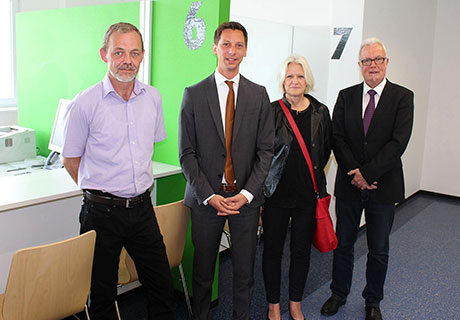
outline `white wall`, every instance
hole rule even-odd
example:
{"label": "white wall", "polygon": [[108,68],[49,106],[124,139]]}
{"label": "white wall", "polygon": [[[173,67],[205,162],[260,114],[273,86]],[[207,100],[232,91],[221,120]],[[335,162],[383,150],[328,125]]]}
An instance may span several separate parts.
{"label": "white wall", "polygon": [[[331,11],[333,0],[323,0],[319,1],[311,0],[286,0],[282,1],[278,0],[231,0],[230,17],[234,16],[232,15],[251,17],[251,18],[291,25],[325,25],[329,24],[331,17],[330,13]],[[250,34],[249,39],[250,42]]]}
{"label": "white wall", "polygon": [[14,107],[10,108],[0,108],[0,126],[11,125],[17,125],[17,108],[12,108]]}
{"label": "white wall", "polygon": [[385,42],[390,60],[387,75],[389,80],[410,88],[415,94],[415,109],[413,133],[407,149],[403,157],[403,161],[406,184],[406,198],[420,189],[421,180],[427,118],[429,107],[428,103],[429,99],[431,72],[432,67],[434,36],[436,13],[436,1],[430,0],[387,0],[385,1],[365,1],[363,31],[363,38],[374,36],[381,38]]}
{"label": "white wall", "polygon": [[460,196],[460,171],[457,167],[460,159],[460,153],[458,140],[460,135],[458,133],[460,121],[460,91],[458,77],[460,70],[458,59],[460,55],[460,45],[458,38],[460,27],[458,20],[460,13],[460,2],[453,0],[438,0],[433,61],[433,71],[431,79],[428,120],[425,143],[426,145],[423,160],[422,189],[455,196]]}
{"label": "white wall", "polygon": [[460,156],[459,130],[460,126],[460,87],[459,83],[460,67],[460,44],[459,40],[460,28],[459,20],[460,14],[460,2],[456,0],[438,0],[433,59],[433,69],[430,86],[428,121],[425,139],[425,152],[423,158],[423,170],[421,188],[424,190],[456,196],[460,196],[460,172],[459,168]]}

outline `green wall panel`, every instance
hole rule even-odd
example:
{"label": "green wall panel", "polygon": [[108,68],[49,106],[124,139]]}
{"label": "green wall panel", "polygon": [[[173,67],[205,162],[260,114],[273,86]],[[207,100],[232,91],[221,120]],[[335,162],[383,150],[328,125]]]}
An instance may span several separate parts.
{"label": "green wall panel", "polygon": [[183,174],[172,175],[174,176],[164,177],[157,180],[157,205],[167,204],[173,202],[180,200],[184,198],[184,194],[186,181]]}
{"label": "green wall panel", "polygon": [[[211,1],[203,1],[195,17],[203,19],[206,26],[206,32],[205,41],[199,49],[193,51],[187,47],[184,40],[184,26],[192,1],[174,0],[153,1],[152,60],[152,84],[159,89],[163,97],[164,116],[168,139],[157,144],[154,160],[174,165],[179,165],[178,154],[178,119],[184,88],[201,80],[212,73],[216,68],[217,60],[212,51],[214,32],[218,25],[229,18],[229,0]],[[194,29],[194,38],[197,33]]]}
{"label": "green wall panel", "polygon": [[106,65],[100,57],[99,52],[104,34],[109,25],[120,21],[129,22],[139,27],[139,2],[131,2],[127,3],[80,7],[52,10],[26,12],[17,14],[16,19],[17,86],[18,98],[18,122],[20,126],[36,129],[38,147],[41,155],[49,154],[48,145],[57,106],[60,98],[72,99],[78,93],[102,80],[107,70]]}

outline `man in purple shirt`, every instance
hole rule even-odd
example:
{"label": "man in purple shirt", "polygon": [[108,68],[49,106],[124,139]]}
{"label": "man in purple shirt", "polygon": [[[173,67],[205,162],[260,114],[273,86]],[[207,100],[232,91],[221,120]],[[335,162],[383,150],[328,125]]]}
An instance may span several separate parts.
{"label": "man in purple shirt", "polygon": [[70,105],[66,117],[66,132],[62,155],[65,168],[83,191],[83,205],[80,213],[81,233],[96,229],[97,235],[92,274],[90,313],[92,319],[117,319],[115,304],[117,293],[118,267],[120,251],[124,246],[135,262],[140,281],[147,291],[148,319],[173,319],[173,290],[171,276],[165,248],[151,202],[149,189],[153,184],[152,161],[154,143],[166,139],[160,92],[155,88],[140,82],[135,78],[144,55],[142,36],[136,27],[127,23],[118,23],[109,27],[105,34],[100,54],[103,61],[107,63],[108,72],[103,81],[77,95]]}

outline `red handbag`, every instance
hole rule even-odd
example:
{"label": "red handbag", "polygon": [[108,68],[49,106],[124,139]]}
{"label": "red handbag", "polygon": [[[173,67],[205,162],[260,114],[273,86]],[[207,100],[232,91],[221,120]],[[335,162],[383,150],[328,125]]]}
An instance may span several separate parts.
{"label": "red handbag", "polygon": [[325,198],[320,198],[317,187],[314,175],[312,162],[304,141],[296,124],[291,114],[282,99],[277,102],[279,102],[285,115],[287,118],[294,132],[310,171],[313,183],[314,189],[317,195],[316,216],[317,224],[313,240],[313,246],[323,253],[333,250],[337,247],[338,242],[333,226],[329,211],[329,207],[331,199],[331,195],[329,193]]}

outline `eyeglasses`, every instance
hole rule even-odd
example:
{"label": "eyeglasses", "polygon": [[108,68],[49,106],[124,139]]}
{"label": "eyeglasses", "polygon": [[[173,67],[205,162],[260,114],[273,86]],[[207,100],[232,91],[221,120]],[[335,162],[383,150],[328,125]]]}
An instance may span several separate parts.
{"label": "eyeglasses", "polygon": [[371,62],[375,62],[376,65],[380,65],[384,63],[387,59],[386,57],[376,57],[378,58],[371,59],[369,58],[361,60],[360,63],[365,66],[369,66],[373,63]]}

